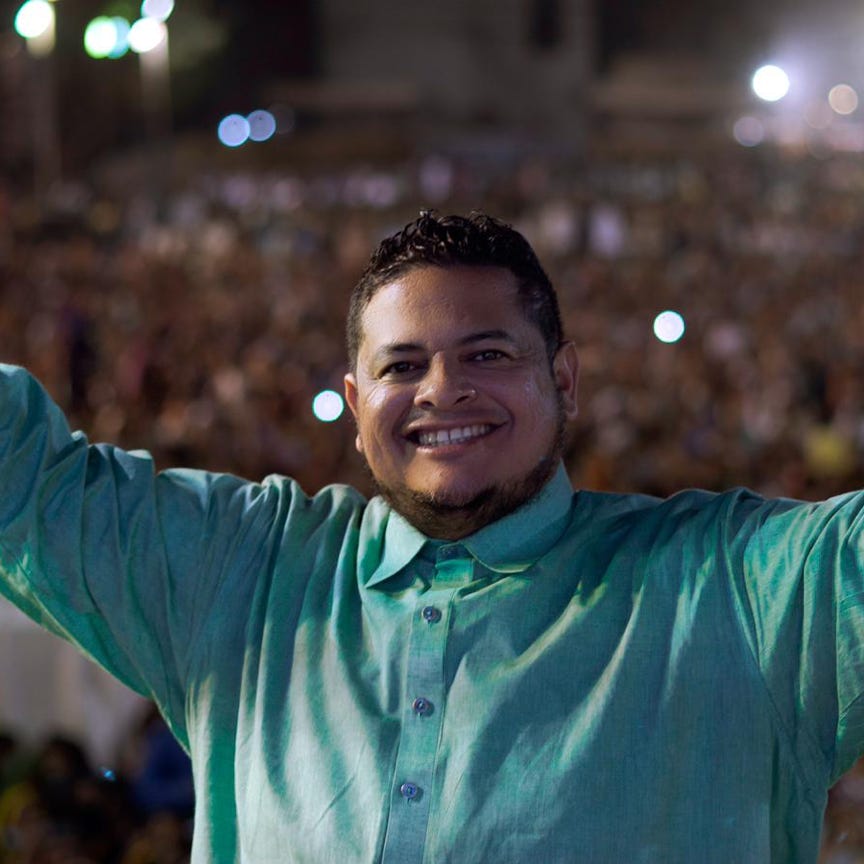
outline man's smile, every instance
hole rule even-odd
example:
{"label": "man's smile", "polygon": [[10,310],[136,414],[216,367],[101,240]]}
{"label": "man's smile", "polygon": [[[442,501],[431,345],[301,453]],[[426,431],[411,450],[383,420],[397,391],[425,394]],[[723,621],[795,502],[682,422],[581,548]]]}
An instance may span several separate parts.
{"label": "man's smile", "polygon": [[408,435],[409,440],[423,448],[435,448],[448,445],[466,443],[487,436],[498,427],[485,423],[483,424],[475,424],[449,428],[415,430]]}

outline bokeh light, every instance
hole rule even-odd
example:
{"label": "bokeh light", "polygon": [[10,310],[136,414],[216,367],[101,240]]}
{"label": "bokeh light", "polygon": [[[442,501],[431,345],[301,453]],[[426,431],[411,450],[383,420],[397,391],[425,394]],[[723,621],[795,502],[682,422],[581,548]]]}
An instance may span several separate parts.
{"label": "bokeh light", "polygon": [[84,37],[84,45],[86,53],[93,59],[106,59],[116,47],[117,37],[117,30],[113,19],[104,16],[100,16],[90,21],[85,30]]}
{"label": "bokeh light", "polygon": [[762,100],[772,102],[782,99],[788,92],[790,88],[790,83],[787,73],[781,68],[775,65],[769,64],[758,68],[751,79],[751,85],[755,94]]}
{"label": "bokeh light", "polygon": [[332,390],[325,390],[320,392],[314,397],[312,406],[313,414],[319,421],[326,422],[332,422],[338,419],[342,415],[344,408],[344,403],[340,394]]}
{"label": "bokeh light", "polygon": [[50,30],[54,23],[54,11],[52,5],[46,0],[27,0],[19,9],[14,20],[14,27],[19,36],[26,39],[35,39],[42,36]]}
{"label": "bokeh light", "polygon": [[686,329],[684,319],[679,313],[670,310],[666,310],[657,315],[654,321],[653,330],[657,339],[665,343],[673,343],[679,341],[683,336]]}
{"label": "bokeh light", "polygon": [[130,49],[128,38],[131,27],[130,22],[126,19],[120,16],[116,16],[111,19],[115,28],[115,45],[113,49],[108,55],[108,59],[118,59],[126,55]]}
{"label": "bokeh light", "polygon": [[249,138],[250,134],[250,126],[248,120],[240,114],[231,114],[222,119],[219,124],[217,132],[220,142],[227,147],[238,147],[245,143]]}
{"label": "bokeh light", "polygon": [[141,7],[141,14],[142,18],[148,18],[163,22],[169,18],[174,9],[174,0],[143,0]]}
{"label": "bokeh light", "polygon": [[249,135],[249,139],[256,142],[262,142],[267,140],[275,134],[277,126],[275,117],[271,112],[264,110],[256,110],[249,114],[247,118],[250,130]]}
{"label": "bokeh light", "polygon": [[735,123],[733,129],[733,135],[735,139],[740,145],[748,147],[755,147],[762,143],[765,137],[765,129],[763,124],[758,118],[751,116],[742,116]]}
{"label": "bokeh light", "polygon": [[849,84],[838,84],[831,88],[828,95],[828,101],[832,109],[837,113],[843,115],[848,115],[853,113],[857,109],[859,100],[857,93]]}
{"label": "bokeh light", "polygon": [[141,54],[151,51],[160,45],[167,37],[167,28],[163,22],[154,18],[141,18],[132,25],[128,34],[129,47],[135,52]]}

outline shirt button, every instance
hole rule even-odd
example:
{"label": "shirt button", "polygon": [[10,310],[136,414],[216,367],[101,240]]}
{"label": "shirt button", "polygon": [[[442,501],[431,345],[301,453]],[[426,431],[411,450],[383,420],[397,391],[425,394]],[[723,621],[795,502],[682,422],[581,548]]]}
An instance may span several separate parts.
{"label": "shirt button", "polygon": [[419,716],[427,716],[433,712],[433,704],[427,699],[423,697],[417,697],[412,704],[412,710]]}
{"label": "shirt button", "polygon": [[408,800],[412,800],[418,797],[420,793],[420,789],[416,784],[409,782],[405,782],[400,787],[400,793],[402,797]]}
{"label": "shirt button", "polygon": [[422,618],[429,623],[436,623],[441,620],[442,615],[441,611],[437,608],[433,606],[425,606],[422,611]]}

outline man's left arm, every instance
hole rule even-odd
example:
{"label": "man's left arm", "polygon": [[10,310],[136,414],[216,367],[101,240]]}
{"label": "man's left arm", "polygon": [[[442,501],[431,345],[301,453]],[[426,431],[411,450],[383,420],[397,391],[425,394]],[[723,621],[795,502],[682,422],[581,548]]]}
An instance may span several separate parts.
{"label": "man's left arm", "polygon": [[725,522],[723,543],[736,617],[742,622],[747,642],[790,741],[803,759],[822,764],[829,784],[845,772],[864,750],[864,528],[864,491],[813,503],[780,499],[767,501],[744,492],[734,498]]}

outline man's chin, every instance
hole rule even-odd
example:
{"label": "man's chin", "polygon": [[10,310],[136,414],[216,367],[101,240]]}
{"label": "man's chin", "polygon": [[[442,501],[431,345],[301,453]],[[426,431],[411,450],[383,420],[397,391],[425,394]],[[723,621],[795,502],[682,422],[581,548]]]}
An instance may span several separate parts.
{"label": "man's chin", "polygon": [[545,459],[526,475],[503,482],[483,487],[460,485],[439,486],[428,490],[416,490],[403,485],[386,487],[376,480],[379,492],[392,508],[429,538],[454,540],[465,537],[502,518],[537,496],[554,472],[558,461],[557,452],[553,458]]}

